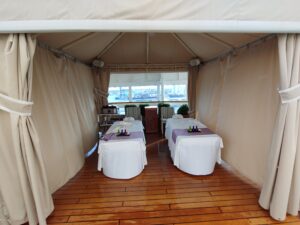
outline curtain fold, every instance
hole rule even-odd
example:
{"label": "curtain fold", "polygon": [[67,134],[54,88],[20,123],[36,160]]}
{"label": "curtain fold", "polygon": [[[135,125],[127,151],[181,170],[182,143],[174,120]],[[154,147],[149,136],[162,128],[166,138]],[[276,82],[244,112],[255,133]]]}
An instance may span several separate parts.
{"label": "curtain fold", "polygon": [[240,173],[256,184],[261,187],[264,181],[264,174],[268,157],[268,153],[271,145],[272,135],[276,118],[279,102],[280,101],[277,90],[279,81],[279,69],[277,39],[273,38],[260,45],[255,46],[239,51],[237,55],[228,57],[208,63],[200,68],[197,84],[197,106],[198,118],[205,124],[221,136],[222,136],[225,148],[222,151],[222,158]]}
{"label": "curtain fold", "polygon": [[97,113],[101,113],[102,109],[102,106],[108,105],[108,93],[110,78],[110,70],[108,69],[101,69],[95,68],[93,69],[94,81],[94,91],[95,101],[97,112]]}
{"label": "curtain fold", "polygon": [[70,87],[70,91],[73,97],[76,108],[78,118],[80,126],[81,134],[83,141],[83,146],[85,154],[93,147],[97,141],[97,133],[96,133],[98,126],[96,118],[96,111],[93,92],[94,84],[92,76],[91,69],[88,67],[79,63],[75,63],[70,61],[71,60],[66,60],[67,68],[67,80]]}
{"label": "curtain fold", "polygon": [[197,117],[196,116],[196,90],[197,80],[199,69],[199,67],[197,66],[189,66],[188,71],[188,94],[189,112],[189,116],[193,118]]}
{"label": "curtain fold", "polygon": [[[0,115],[1,121],[0,134],[6,133],[6,135],[0,135],[1,141],[0,158],[4,161],[0,161],[1,166],[0,173],[1,177],[0,188],[2,200],[2,211],[7,212],[5,215],[8,223],[20,224],[28,220],[29,224],[46,224],[46,217],[53,211],[53,203],[47,179],[38,136],[31,115],[32,79],[32,74],[33,56],[35,52],[36,45],[36,41],[31,35],[23,34],[12,34],[6,37],[2,36],[0,42],[5,40],[5,46],[1,45],[3,61],[0,65],[1,69],[0,80],[0,92],[9,103],[5,105],[0,99]],[[26,108],[17,105],[26,105]],[[19,108],[19,111],[14,110]]]}
{"label": "curtain fold", "polygon": [[197,119],[204,122],[211,129],[216,132],[218,118],[219,108],[220,108],[222,92],[227,63],[225,60],[218,60],[205,65],[199,71],[199,78],[196,85],[196,96],[197,102],[196,107],[197,115]]}
{"label": "curtain fold", "polygon": [[35,103],[32,112],[32,117],[35,123],[40,138],[40,142],[42,146],[42,155],[44,159],[49,186],[52,193],[61,187],[81,169],[84,164],[84,151],[87,151],[97,143],[97,124],[93,91],[94,85],[92,72],[89,67],[79,63],[76,63],[62,57],[57,57],[52,53],[45,49],[37,47],[34,59],[33,99]]}
{"label": "curtain fold", "polygon": [[[300,48],[300,35],[296,34],[284,34],[278,36],[279,63],[280,67],[280,85],[281,103],[278,111],[276,123],[274,128],[273,135],[265,181],[260,196],[259,202],[262,207],[269,210],[272,217],[278,220],[284,220],[287,213],[297,216],[300,208],[300,140],[299,133],[300,123],[299,125],[300,109],[299,96],[292,93],[299,86]],[[292,94],[286,94],[290,92]]]}

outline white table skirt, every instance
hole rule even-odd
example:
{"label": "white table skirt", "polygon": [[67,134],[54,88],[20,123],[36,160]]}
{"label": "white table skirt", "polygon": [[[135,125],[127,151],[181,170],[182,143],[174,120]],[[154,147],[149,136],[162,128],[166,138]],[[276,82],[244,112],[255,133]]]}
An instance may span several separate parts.
{"label": "white table skirt", "polygon": [[[99,143],[98,152],[99,155],[98,160],[98,169],[100,172],[103,168],[103,174],[108,177],[118,179],[129,179],[134,177],[140,174],[143,170],[145,165],[147,165],[146,149],[145,142],[145,138],[136,138],[138,139],[115,140],[105,141],[101,140]],[[110,129],[106,133],[113,133],[117,131],[117,129],[122,129],[126,128],[127,131],[134,132],[139,131],[143,132],[143,127],[140,122],[136,121],[134,123],[130,122],[123,123],[118,122],[112,125]]]}
{"label": "white table skirt", "polygon": [[186,129],[190,126],[197,126],[202,128],[206,127],[198,121],[185,119],[173,119],[168,121],[167,122],[166,137],[168,140],[168,144],[173,162],[176,167],[185,172],[194,175],[206,175],[212,173],[216,162],[221,163],[221,148],[223,148],[223,143],[222,138],[215,134],[209,135],[178,136],[175,144],[172,138],[172,133],[173,129]]}

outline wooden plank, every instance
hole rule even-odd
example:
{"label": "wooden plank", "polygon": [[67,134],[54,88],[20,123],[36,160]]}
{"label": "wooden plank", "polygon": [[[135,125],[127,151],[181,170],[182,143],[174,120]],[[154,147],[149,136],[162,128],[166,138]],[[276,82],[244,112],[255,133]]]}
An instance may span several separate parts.
{"label": "wooden plank", "polygon": [[86,222],[70,223],[51,223],[51,225],[119,225],[119,221],[94,221],[92,222]]}
{"label": "wooden plank", "polygon": [[124,196],[110,197],[94,198],[80,199],[79,203],[101,202],[121,201],[146,201],[158,199],[164,199],[179,198],[198,197],[210,197],[210,196],[209,192],[198,192],[196,193],[192,193],[172,194],[153,195],[149,194],[144,195]]}
{"label": "wooden plank", "polygon": [[155,205],[145,206],[125,207],[114,207],[93,209],[74,209],[62,210],[58,210],[56,209],[52,214],[52,215],[57,216],[62,216],[81,215],[90,215],[95,214],[114,213],[120,213],[137,212],[156,211],[170,210],[169,204],[164,204],[166,205]]}
{"label": "wooden plank", "polygon": [[57,205],[56,204],[55,209],[59,210],[66,209],[78,209],[93,208],[97,208],[114,207],[118,207],[122,206],[122,202],[101,202],[103,203],[98,203],[80,204],[65,204]]}
{"label": "wooden plank", "polygon": [[[144,191],[146,190],[131,192],[102,192],[86,193],[70,194],[59,194],[55,195],[54,199],[69,199],[76,198],[80,199],[97,198],[119,197],[137,196],[154,195],[159,195],[166,194],[166,189],[160,189],[158,190],[152,190]],[[206,193],[209,195],[209,194],[207,191]]]}
{"label": "wooden plank", "polygon": [[149,225],[165,223],[172,223],[176,224],[181,223],[193,223],[197,222],[216,221],[227,220],[242,219],[254,217],[258,217],[267,214],[261,211],[251,211],[249,212],[225,213],[215,214],[194,215],[186,216],[162,217],[156,218],[138,219],[126,220],[122,220],[120,221],[120,225],[127,225],[134,224],[145,225]]}
{"label": "wooden plank", "polygon": [[57,223],[68,222],[69,216],[53,216],[53,215],[47,218],[47,223],[49,224],[53,223]]}
{"label": "wooden plank", "polygon": [[79,199],[74,196],[74,199],[55,199],[54,197],[54,202],[56,205],[61,204],[74,204],[79,202]]}
{"label": "wooden plank", "polygon": [[209,214],[214,213],[220,213],[220,211],[217,207],[211,208],[200,208],[198,209],[180,210],[156,211],[148,212],[140,212],[136,213],[136,212],[129,213],[107,214],[92,215],[76,216],[71,216],[69,220],[69,222],[91,221],[108,220],[113,220],[117,219],[121,220],[128,219],[151,218],[164,217],[187,216],[192,215]]}
{"label": "wooden plank", "polygon": [[246,205],[232,206],[228,206],[220,207],[221,211],[224,212],[232,212],[249,211],[254,211],[263,209],[257,204],[253,204],[255,205]]}
{"label": "wooden plank", "polygon": [[124,202],[124,206],[134,206],[145,205],[164,204],[171,204],[190,203],[198,203],[198,204],[202,202],[211,202],[224,200],[241,199],[257,199],[256,195],[252,194],[249,194],[245,195],[241,195],[221,196],[209,196],[199,197],[181,198],[161,199],[150,200],[134,201],[126,201]]}
{"label": "wooden plank", "polygon": [[[275,220],[270,217],[259,217],[257,218],[253,218],[249,219],[250,224],[253,225],[271,224],[277,224],[280,222]],[[287,223],[287,225],[292,225],[289,223],[294,223],[294,222],[299,225],[300,223],[300,218],[296,216],[288,216],[284,222],[285,223]],[[282,221],[281,224],[283,223]]]}
{"label": "wooden plank", "polygon": [[254,194],[259,194],[259,191],[257,189],[251,188],[249,189],[236,190],[216,191],[210,191],[210,193],[212,196],[225,195],[245,194],[253,193]]}
{"label": "wooden plank", "polygon": [[182,203],[172,204],[170,205],[171,209],[175,209],[192,208],[207,207],[211,207],[230,206],[236,206],[253,204],[257,204],[257,199],[243,199],[239,200],[235,200],[221,201],[201,202],[186,203]]}
{"label": "wooden plank", "polygon": [[231,186],[221,186],[205,187],[187,188],[169,188],[167,189],[167,193],[185,193],[201,191],[208,191],[211,193],[214,191],[225,191],[229,190],[233,192],[236,190],[245,190],[243,189],[250,187],[247,185],[235,185]]}
{"label": "wooden plank", "polygon": [[250,222],[246,219],[237,219],[235,220],[216,221],[202,222],[189,223],[175,224],[178,225],[250,225]]}
{"label": "wooden plank", "polygon": [[204,183],[175,183],[171,184],[165,183],[153,184],[153,183],[146,185],[142,184],[138,185],[133,185],[129,187],[127,185],[126,189],[131,191],[146,188],[154,188],[161,187],[161,185],[168,187],[166,188],[168,189],[176,187],[177,189],[182,188],[184,189],[189,188],[196,188],[211,187],[222,186],[241,185],[245,185],[245,184],[239,181],[230,181],[228,182],[224,182],[208,183],[210,182]]}

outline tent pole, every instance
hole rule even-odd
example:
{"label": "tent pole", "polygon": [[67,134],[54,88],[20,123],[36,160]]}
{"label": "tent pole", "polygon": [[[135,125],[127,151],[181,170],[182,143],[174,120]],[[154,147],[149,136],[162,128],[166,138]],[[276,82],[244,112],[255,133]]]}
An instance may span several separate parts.
{"label": "tent pole", "polygon": [[21,21],[0,21],[0,33],[38,33],[61,32],[142,32],[166,32],[199,33],[280,33],[300,33],[300,21],[258,21],[236,20],[23,20]]}
{"label": "tent pole", "polygon": [[89,33],[84,35],[74,40],[63,45],[58,48],[58,49],[63,50],[69,49],[70,48],[74,46],[75,45],[79,44],[80,42],[88,40],[90,38],[91,38],[97,34],[93,32],[91,32]]}
{"label": "tent pole", "polygon": [[196,57],[201,59],[200,55],[199,57],[186,43],[177,35],[178,34],[172,33],[172,35],[185,49],[185,50],[189,52],[189,54],[191,54],[195,59]]}
{"label": "tent pole", "polygon": [[236,47],[232,45],[213,36],[209,34],[203,33],[205,34],[200,34],[203,36],[215,42],[216,43],[221,45],[227,48],[228,49],[233,49]]}
{"label": "tent pole", "polygon": [[99,59],[111,48],[126,34],[124,33],[119,33],[109,44],[105,46],[105,47],[96,57],[96,59]]}

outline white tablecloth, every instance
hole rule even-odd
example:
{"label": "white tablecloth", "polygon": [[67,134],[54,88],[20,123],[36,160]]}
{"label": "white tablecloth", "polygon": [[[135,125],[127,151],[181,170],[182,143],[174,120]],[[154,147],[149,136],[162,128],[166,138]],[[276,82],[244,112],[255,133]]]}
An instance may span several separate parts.
{"label": "white tablecloth", "polygon": [[144,127],[141,121],[139,120],[135,120],[133,121],[128,122],[122,121],[117,121],[110,127],[106,133],[114,133],[118,131],[118,129],[122,129],[126,128],[129,132],[142,131],[143,131]]}
{"label": "white tablecloth", "polygon": [[[121,179],[129,179],[134,177],[141,173],[147,163],[146,153],[145,138],[143,134],[143,138],[120,140],[114,140],[106,141],[100,140],[98,150],[99,157],[98,158],[98,170],[100,171],[103,169],[104,176],[105,175],[112,178]],[[143,132],[143,126],[141,121],[136,121],[128,122],[118,121],[113,124],[106,133],[116,133],[118,130],[125,129],[130,132]]]}
{"label": "white tablecloth", "polygon": [[183,171],[193,175],[206,175],[212,173],[214,169],[215,162],[221,163],[221,148],[223,148],[223,142],[221,137],[215,134],[209,135],[178,136],[175,144],[172,138],[172,133],[174,129],[186,129],[190,126],[197,126],[200,128],[205,128],[206,126],[200,122],[194,119],[188,118],[182,119],[168,119],[166,125],[166,131],[165,135],[168,140],[168,143],[174,165]]}
{"label": "white tablecloth", "polygon": [[165,136],[168,140],[171,139],[172,139],[172,130],[175,129],[186,129],[190,127],[188,126],[197,126],[200,128],[205,128],[206,126],[199,121],[192,118],[184,118],[180,119],[170,118],[171,119],[167,119],[165,131]]}

